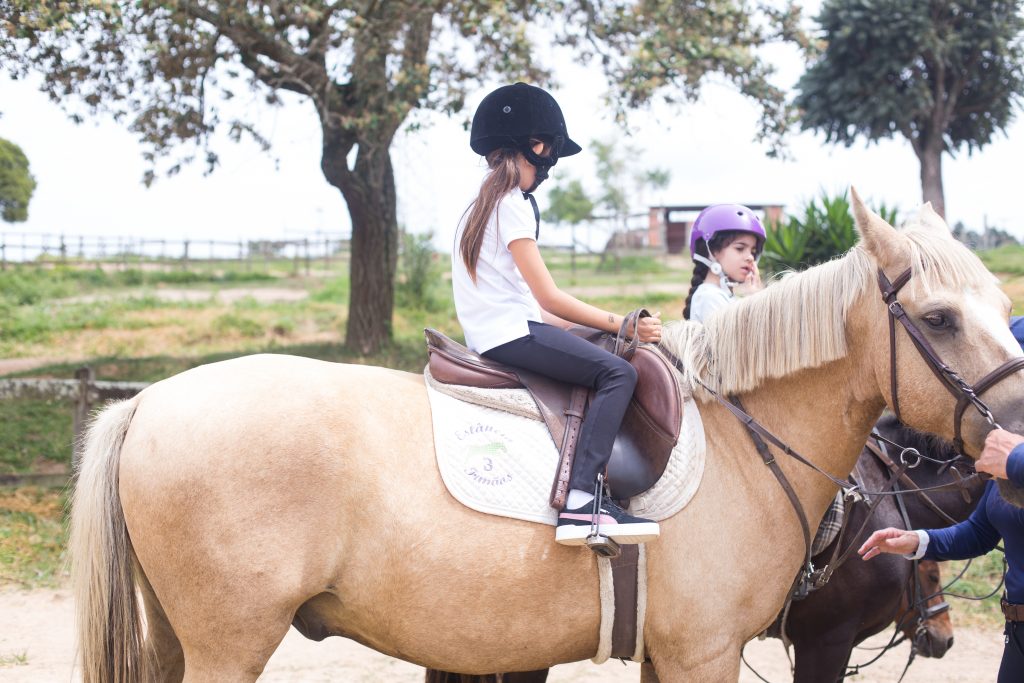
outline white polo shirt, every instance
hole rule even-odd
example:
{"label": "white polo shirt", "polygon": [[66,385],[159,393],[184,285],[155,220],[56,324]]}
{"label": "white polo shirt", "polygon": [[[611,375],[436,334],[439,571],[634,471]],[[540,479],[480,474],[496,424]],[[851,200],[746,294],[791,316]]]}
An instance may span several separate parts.
{"label": "white polo shirt", "polygon": [[525,238],[535,240],[537,226],[531,203],[520,190],[515,189],[500,201],[486,228],[476,268],[476,283],[472,280],[460,254],[459,246],[468,212],[464,215],[456,233],[452,259],[452,279],[456,312],[465,334],[467,346],[478,354],[529,334],[528,321],[542,322],[541,309],[515,264],[508,246],[513,240]]}
{"label": "white polo shirt", "polygon": [[703,323],[712,314],[716,311],[729,305],[737,300],[733,294],[723,289],[718,285],[705,282],[698,286],[691,301],[690,312],[690,320]]}

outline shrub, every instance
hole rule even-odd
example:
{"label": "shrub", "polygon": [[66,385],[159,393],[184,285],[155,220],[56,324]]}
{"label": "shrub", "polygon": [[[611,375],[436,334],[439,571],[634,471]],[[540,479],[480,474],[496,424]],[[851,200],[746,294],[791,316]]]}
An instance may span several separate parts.
{"label": "shrub", "polygon": [[398,277],[396,281],[395,298],[396,306],[429,311],[439,310],[444,304],[437,290],[441,279],[439,259],[432,246],[433,233],[415,234],[403,232],[399,254]]}
{"label": "shrub", "polygon": [[[803,208],[802,213],[789,216],[786,220],[766,224],[767,237],[761,262],[763,268],[770,273],[777,273],[787,270],[800,270],[825,262],[843,254],[857,243],[858,237],[846,192],[832,198],[823,191],[819,198],[810,200]],[[879,215],[893,225],[897,219],[897,212],[882,205],[878,209]]]}

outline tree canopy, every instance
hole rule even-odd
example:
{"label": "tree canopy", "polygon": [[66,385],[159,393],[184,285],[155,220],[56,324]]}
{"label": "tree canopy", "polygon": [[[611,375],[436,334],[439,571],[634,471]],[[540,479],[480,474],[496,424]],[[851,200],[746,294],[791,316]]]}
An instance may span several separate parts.
{"label": "tree canopy", "polygon": [[859,138],[874,141],[899,135],[909,141],[921,164],[922,197],[944,215],[941,156],[964,147],[970,152],[987,144],[1010,123],[1024,88],[1024,48],[1020,39],[1024,23],[1020,0],[825,0],[817,19],[827,45],[798,82],[795,103],[801,112],[803,128],[823,131],[828,141],[851,145]]}
{"label": "tree canopy", "polygon": [[30,69],[42,74],[45,89],[76,116],[102,110],[125,122],[143,141],[150,166],[147,183],[161,170],[173,173],[185,163],[199,159],[211,170],[218,164],[213,132],[224,129],[235,140],[248,136],[264,146],[269,145],[252,112],[259,104],[280,105],[283,92],[295,93],[315,106],[323,135],[322,172],[344,196],[353,227],[350,299],[345,343],[367,353],[390,338],[398,244],[397,201],[389,148],[397,131],[417,108],[459,114],[494,77],[550,84],[552,75],[541,61],[551,46],[564,46],[603,68],[622,112],[661,97],[674,101],[694,100],[707,76],[719,73],[763,106],[762,137],[776,142],[786,120],[784,96],[768,82],[772,70],[757,57],[755,49],[769,41],[793,38],[796,12],[755,9],[745,0],[602,0],[507,0],[387,0],[268,2],[233,0],[140,0],[133,2],[74,0],[58,3],[60,16],[38,17],[27,0],[0,0],[9,11],[4,63],[16,76]]}
{"label": "tree canopy", "polygon": [[29,171],[29,161],[19,146],[7,140],[0,138],[0,218],[9,223],[26,221],[28,217],[28,206],[37,183]]}

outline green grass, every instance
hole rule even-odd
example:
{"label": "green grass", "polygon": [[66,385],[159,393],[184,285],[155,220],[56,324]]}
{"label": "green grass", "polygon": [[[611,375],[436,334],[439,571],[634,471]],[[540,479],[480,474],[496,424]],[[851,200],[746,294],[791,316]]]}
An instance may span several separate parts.
{"label": "green grass", "polygon": [[0,400],[0,474],[24,473],[59,470],[70,465],[73,438],[72,417],[72,407],[68,402],[49,400]]}
{"label": "green grass", "polygon": [[992,272],[1016,275],[1024,275],[1024,245],[1007,245],[996,249],[976,252],[981,260]]}
{"label": "green grass", "polygon": [[[996,550],[972,561],[963,578],[951,587],[948,592],[976,598],[988,595],[999,585],[1003,571],[1003,553]],[[947,600],[954,612],[954,623],[972,625],[976,624],[995,625],[1001,624],[1003,620],[999,605],[1002,588],[996,594],[980,601],[964,599],[948,596]],[[941,572],[944,585],[956,577],[968,561],[951,561],[941,563]]]}
{"label": "green grass", "polygon": [[33,487],[23,487],[18,489],[0,489],[0,586],[13,585],[25,588],[59,586],[66,580],[65,557],[65,500],[63,491]]}
{"label": "green grass", "polygon": [[9,654],[0,654],[0,668],[18,666],[24,666],[28,664],[27,649],[20,652]]}

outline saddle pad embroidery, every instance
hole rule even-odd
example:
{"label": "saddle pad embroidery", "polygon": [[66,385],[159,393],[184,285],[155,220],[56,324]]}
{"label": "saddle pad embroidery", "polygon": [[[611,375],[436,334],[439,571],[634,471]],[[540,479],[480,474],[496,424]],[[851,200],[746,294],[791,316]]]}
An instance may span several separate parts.
{"label": "saddle pad embroidery", "polygon": [[[552,525],[556,524],[558,513],[547,504],[558,461],[558,452],[526,389],[487,389],[440,384],[425,371],[425,378],[432,416],[435,450],[440,474],[450,493],[464,505],[480,512]],[[631,499],[630,512],[658,521],[671,517],[683,508],[697,490],[704,470],[705,444],[702,422],[695,403],[687,398],[679,441],[660,480],[650,490]],[[498,409],[506,404],[513,413]]]}

